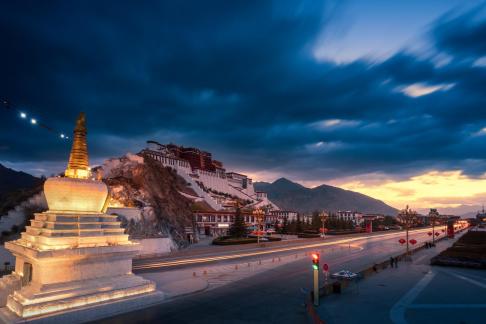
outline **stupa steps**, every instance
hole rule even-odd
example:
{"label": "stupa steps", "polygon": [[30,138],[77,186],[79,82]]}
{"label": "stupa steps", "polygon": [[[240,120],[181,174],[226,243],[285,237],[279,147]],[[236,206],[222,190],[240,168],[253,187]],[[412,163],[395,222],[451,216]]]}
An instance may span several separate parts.
{"label": "stupa steps", "polygon": [[96,236],[111,235],[124,234],[124,228],[107,228],[89,229],[91,228],[85,229],[58,229],[38,228],[30,226],[26,226],[26,231],[28,234],[35,235],[53,237],[78,236]]}
{"label": "stupa steps", "polygon": [[120,222],[84,222],[80,223],[70,222],[55,222],[45,221],[31,220],[31,227],[36,228],[56,229],[60,230],[65,229],[67,230],[72,229],[111,229],[120,228]]}
{"label": "stupa steps", "polygon": [[32,235],[24,231],[21,235],[21,241],[22,241],[33,247],[39,247],[43,249],[62,249],[76,247],[89,246],[108,245],[112,244],[116,245],[123,244],[129,244],[128,236],[127,234],[107,235],[109,234],[94,236],[60,236],[56,237],[50,236],[38,236]]}
{"label": "stupa steps", "polygon": [[[107,300],[115,301],[125,297],[134,296],[155,291],[155,283],[142,279],[132,275],[130,279],[123,276],[112,278],[125,283],[122,285],[118,284],[113,281],[103,286],[99,285],[95,288],[87,289],[74,290],[70,292],[56,292],[51,296],[47,296],[39,298],[33,295],[34,304],[31,299],[27,299],[17,292],[8,297],[8,305],[15,313],[30,316],[39,314],[39,309],[44,309],[63,310],[91,304],[95,304]],[[61,301],[58,297],[62,297]]]}
{"label": "stupa steps", "polygon": [[126,275],[99,277],[96,282],[88,284],[84,280],[71,282],[67,283],[46,285],[37,290],[32,289],[32,291],[26,290],[22,296],[14,293],[14,299],[21,301],[26,301],[34,298],[42,302],[47,302],[53,300],[57,300],[60,293],[67,297],[75,295],[80,296],[93,293],[93,290],[99,291],[101,288],[109,286],[113,290],[124,289],[131,286],[135,286],[140,287],[140,285],[153,285],[153,283],[148,280],[141,277],[135,276],[132,274],[124,274]]}
{"label": "stupa steps", "polygon": [[34,218],[36,221],[59,222],[78,222],[82,223],[91,222],[116,222],[118,217],[114,215],[102,214],[62,214],[56,213],[46,212],[44,213],[36,213]]}

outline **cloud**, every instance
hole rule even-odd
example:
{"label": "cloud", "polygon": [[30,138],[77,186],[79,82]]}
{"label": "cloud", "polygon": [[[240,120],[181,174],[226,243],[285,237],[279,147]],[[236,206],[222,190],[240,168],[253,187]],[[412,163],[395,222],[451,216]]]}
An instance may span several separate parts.
{"label": "cloud", "polygon": [[414,208],[421,207],[438,208],[455,207],[466,204],[480,205],[486,197],[486,177],[475,178],[467,176],[460,170],[452,171],[432,171],[400,180],[389,178],[381,181],[368,183],[367,178],[363,176],[353,179],[348,179],[338,183],[342,187],[346,189],[353,190],[376,197],[379,197],[396,208],[402,208],[408,204]]}
{"label": "cloud", "polygon": [[[27,12],[25,3],[5,2],[0,5],[0,11],[10,13],[0,21],[5,50],[0,52],[1,94],[28,113],[69,134],[79,110],[87,112],[90,159],[97,163],[104,158],[139,151],[148,139],[196,146],[212,152],[215,158],[224,161],[228,168],[277,177],[283,175],[308,183],[364,175],[386,174],[388,179],[398,179],[435,170],[461,170],[465,176],[477,177],[486,171],[486,143],[478,136],[470,136],[486,126],[485,72],[480,63],[486,55],[483,19],[469,12],[450,13],[431,23],[430,32],[424,31],[424,39],[434,51],[419,53],[403,48],[378,61],[357,57],[337,64],[332,61],[316,61],[312,50],[335,17],[327,2],[303,1],[297,5],[292,1],[265,2],[257,1],[211,1],[203,3],[157,2],[132,3],[123,1],[116,2],[46,3],[31,1]],[[65,165],[70,146],[38,128],[26,125],[13,112],[1,110],[0,131],[1,160],[14,165],[47,170],[46,163]]]}
{"label": "cloud", "polygon": [[417,84],[414,84],[402,87],[399,87],[398,90],[411,97],[419,97],[433,93],[437,91],[446,91],[450,89],[454,86],[453,84],[433,85],[428,85],[419,83],[415,83]]}

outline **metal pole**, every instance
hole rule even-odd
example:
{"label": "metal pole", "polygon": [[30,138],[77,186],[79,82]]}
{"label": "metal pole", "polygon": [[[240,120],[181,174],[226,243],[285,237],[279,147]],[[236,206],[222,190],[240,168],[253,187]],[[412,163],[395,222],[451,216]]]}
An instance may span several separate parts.
{"label": "metal pole", "polygon": [[322,227],[323,239],[325,236],[325,226],[324,221],[325,223],[324,218],[323,216],[322,223]]}
{"label": "metal pole", "polygon": [[408,219],[406,222],[406,245],[407,243],[406,247],[407,249],[406,253],[408,257],[409,253],[409,228]]}
{"label": "metal pole", "polygon": [[432,232],[433,244],[435,244],[435,216],[432,221],[433,222],[432,225]]}
{"label": "metal pole", "polygon": [[260,238],[260,219],[258,214],[257,218],[257,222],[258,226],[257,231],[257,244],[259,244]]}
{"label": "metal pole", "polygon": [[314,306],[319,306],[319,269],[315,269],[313,270],[314,274]]}

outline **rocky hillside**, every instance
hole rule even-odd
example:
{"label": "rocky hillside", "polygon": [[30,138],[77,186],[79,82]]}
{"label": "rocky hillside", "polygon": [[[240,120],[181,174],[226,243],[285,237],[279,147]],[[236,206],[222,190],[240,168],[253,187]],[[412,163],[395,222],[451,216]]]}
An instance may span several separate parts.
{"label": "rocky hillside", "polygon": [[366,213],[376,213],[395,216],[397,214],[397,210],[381,201],[359,193],[327,185],[323,185],[313,188],[308,188],[284,178],[281,178],[272,183],[258,182],[254,184],[256,190],[267,192],[269,199],[276,203],[280,208],[302,212],[311,212],[317,210],[328,210],[332,211],[345,210],[355,210]]}
{"label": "rocky hillside", "polygon": [[178,246],[186,245],[186,240],[184,227],[192,225],[191,201],[181,194],[186,188],[186,182],[171,169],[162,167],[156,161],[129,154],[123,158],[107,160],[101,168],[104,181],[109,185],[111,193],[111,204],[141,208],[141,219],[123,220],[129,234],[133,237],[143,238],[150,237],[171,237]]}

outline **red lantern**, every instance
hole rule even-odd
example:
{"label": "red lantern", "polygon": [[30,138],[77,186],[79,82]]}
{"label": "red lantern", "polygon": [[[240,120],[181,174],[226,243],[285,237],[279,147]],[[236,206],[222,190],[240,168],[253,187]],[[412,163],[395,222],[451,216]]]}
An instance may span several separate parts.
{"label": "red lantern", "polygon": [[418,242],[414,239],[411,239],[409,242],[413,245],[414,245]]}
{"label": "red lantern", "polygon": [[403,239],[399,239],[399,243],[403,245],[405,242],[406,244],[406,240],[402,238]]}
{"label": "red lantern", "polygon": [[437,232],[436,231],[435,235],[438,236],[441,234]]}
{"label": "red lantern", "polygon": [[432,232],[430,232],[426,233],[430,236],[432,236]]}

